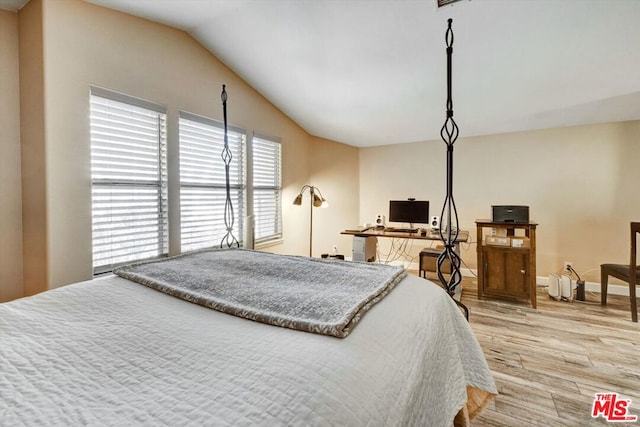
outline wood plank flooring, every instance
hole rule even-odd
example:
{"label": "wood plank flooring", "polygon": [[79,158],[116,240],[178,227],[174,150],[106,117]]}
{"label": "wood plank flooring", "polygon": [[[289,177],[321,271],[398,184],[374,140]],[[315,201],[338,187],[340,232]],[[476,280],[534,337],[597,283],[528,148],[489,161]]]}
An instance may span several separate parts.
{"label": "wood plank flooring", "polygon": [[499,394],[485,410],[471,422],[473,427],[492,426],[577,426],[608,425],[607,421],[601,417],[595,419],[590,416],[595,392],[618,392],[621,398],[631,399],[631,413],[638,416],[639,421],[632,423],[611,423],[617,426],[627,425],[640,427],[640,324],[631,322],[629,297],[608,296],[608,306],[600,306],[600,294],[588,293],[585,302],[563,302],[550,299],[544,288],[538,288],[538,309],[532,309],[529,303],[494,299],[477,300],[476,279],[464,277],[463,282],[462,302],[470,308],[470,324],[483,350],[494,377]]}

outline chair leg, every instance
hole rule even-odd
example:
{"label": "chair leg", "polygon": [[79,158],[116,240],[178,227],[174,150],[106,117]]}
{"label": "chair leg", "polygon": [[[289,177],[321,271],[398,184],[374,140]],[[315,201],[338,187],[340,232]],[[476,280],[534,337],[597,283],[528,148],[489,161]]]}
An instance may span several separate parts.
{"label": "chair leg", "polygon": [[637,323],[638,321],[637,307],[636,290],[635,284],[630,284],[630,295],[631,309],[632,321]]}
{"label": "chair leg", "polygon": [[601,269],[601,305],[606,305],[607,301],[608,276],[606,272]]}

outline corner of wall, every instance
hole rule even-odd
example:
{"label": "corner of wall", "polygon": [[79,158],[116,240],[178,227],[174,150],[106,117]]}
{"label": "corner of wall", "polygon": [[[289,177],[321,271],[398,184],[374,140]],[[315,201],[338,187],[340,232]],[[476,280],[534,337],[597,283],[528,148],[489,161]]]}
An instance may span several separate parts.
{"label": "corner of wall", "polygon": [[338,252],[350,256],[351,252],[352,237],[339,234],[346,228],[359,223],[359,201],[360,197],[359,172],[359,149],[342,143],[312,136],[312,145],[310,160],[310,184],[318,186],[329,203],[329,207],[325,209],[317,209],[314,213],[314,255],[332,252],[333,246],[337,246]]}
{"label": "corner of wall", "polygon": [[0,10],[0,75],[0,131],[0,200],[0,282],[0,302],[15,299],[23,296],[22,247],[22,226],[20,148],[20,121],[19,110],[20,106],[19,81],[19,56],[18,15],[14,12]]}
{"label": "corner of wall", "polygon": [[23,273],[24,295],[32,295],[47,289],[47,263],[46,172],[44,129],[45,120],[44,113],[44,69],[43,10],[43,2],[39,0],[31,0],[18,13],[19,58],[20,80],[20,133],[21,155],[23,251]]}

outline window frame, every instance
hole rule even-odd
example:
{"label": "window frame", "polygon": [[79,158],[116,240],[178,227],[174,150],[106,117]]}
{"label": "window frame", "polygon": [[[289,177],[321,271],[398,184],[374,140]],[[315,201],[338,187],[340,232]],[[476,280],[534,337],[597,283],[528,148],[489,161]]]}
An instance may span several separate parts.
{"label": "window frame", "polygon": [[[255,245],[266,245],[283,240],[282,198],[282,146],[281,139],[276,137],[266,135],[254,132],[252,138],[251,163],[252,161],[252,175],[251,190],[253,194],[253,198],[254,234]],[[258,175],[256,172],[256,143],[277,146],[277,154],[274,160],[275,178],[277,182],[272,185],[256,185],[256,178]],[[256,192],[268,192],[272,191],[276,192],[274,203],[277,210],[273,219],[274,225],[274,233],[258,237],[258,221],[260,221],[259,214],[256,209],[257,202]]]}
{"label": "window frame", "polygon": [[[124,264],[166,257],[169,251],[167,140],[167,112],[164,106],[125,94],[90,85],[89,107],[91,191],[92,237],[92,268],[94,276],[105,274]],[[101,127],[108,128],[117,123],[116,119],[101,125],[97,108],[99,104],[107,105],[115,102],[113,110],[129,111],[132,115],[139,114],[141,108],[147,114],[154,115],[157,120],[157,155],[157,180],[115,177],[109,178],[100,177],[99,169],[103,169],[102,175],[112,173],[117,176],[118,162],[117,155],[119,143],[126,139],[126,132],[133,132],[136,127],[132,124],[117,129],[108,134]],[[139,192],[155,188],[157,203],[156,217],[143,220],[139,217],[126,220],[115,212],[118,203],[129,203],[131,213],[135,210],[130,207],[140,203]],[[137,238],[135,230],[141,235],[151,234],[140,229],[157,228],[156,255],[150,256],[135,256],[139,251],[132,251],[136,246],[128,246],[129,259],[117,261],[128,255],[116,255],[118,244],[142,240]],[[116,217],[120,225],[101,227],[98,217],[112,220]],[[111,253],[106,259],[111,259],[109,263],[96,263],[98,253]],[[104,153],[113,149],[113,166],[105,158],[110,156]],[[114,243],[114,238],[130,236],[130,240]],[[100,142],[100,134],[112,139],[111,143]],[[139,162],[149,164],[149,158],[140,154]],[[133,151],[142,147],[139,143],[126,147]],[[129,199],[124,199],[122,189],[129,189]],[[145,253],[152,252],[153,242]],[[116,233],[130,228],[132,232]],[[107,199],[106,194],[111,198],[103,203],[100,199]],[[104,171],[109,166],[113,167],[111,171]],[[112,243],[96,243],[105,240]],[[108,238],[102,234],[112,233]]]}
{"label": "window frame", "polygon": [[[215,127],[218,132],[224,132],[224,123],[211,118],[180,110],[178,121],[178,151],[179,163],[178,180],[180,207],[180,252],[184,253],[209,247],[219,247],[221,240],[217,242],[213,236],[210,243],[195,247],[193,245],[187,246],[184,238],[185,234],[185,193],[182,189],[223,190],[224,194],[220,218],[224,219],[224,204],[226,200],[226,182],[214,183],[207,183],[183,180],[184,158],[187,154],[183,150],[183,120],[194,122],[201,126]],[[227,124],[228,132],[238,134],[240,141],[239,152],[232,153],[232,161],[237,158],[239,153],[240,161],[238,165],[239,171],[239,183],[230,184],[231,192],[238,192],[237,203],[233,204],[234,218],[233,232],[241,245],[244,231],[244,219],[247,209],[247,132],[242,128]],[[224,174],[224,163],[222,159],[222,148],[219,153],[215,153],[214,157],[220,160],[221,169]],[[221,234],[220,239],[227,232],[225,227]]]}

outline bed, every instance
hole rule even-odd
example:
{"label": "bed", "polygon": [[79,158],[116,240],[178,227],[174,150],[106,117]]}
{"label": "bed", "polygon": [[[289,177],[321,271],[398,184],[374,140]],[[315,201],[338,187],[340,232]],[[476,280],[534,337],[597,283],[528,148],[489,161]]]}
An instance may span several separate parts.
{"label": "bed", "polygon": [[[345,338],[279,327],[224,313],[162,292],[113,274],[0,305],[0,425],[195,425],[233,426],[252,425],[324,426],[328,425],[369,426],[451,426],[477,414],[497,392],[490,372],[473,332],[450,297],[438,286],[414,275],[401,278],[383,299],[371,305]],[[312,260],[325,268],[352,263],[328,260]]]}

